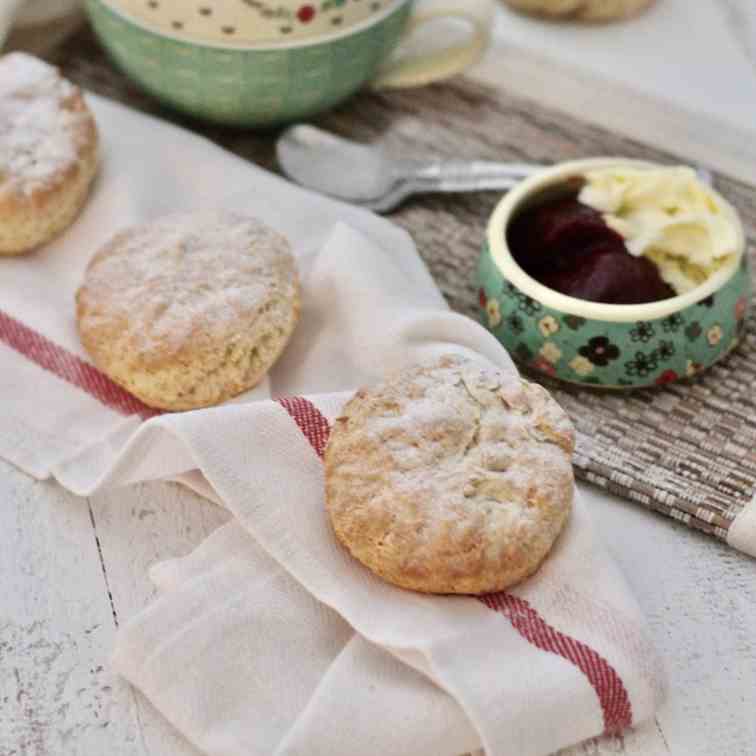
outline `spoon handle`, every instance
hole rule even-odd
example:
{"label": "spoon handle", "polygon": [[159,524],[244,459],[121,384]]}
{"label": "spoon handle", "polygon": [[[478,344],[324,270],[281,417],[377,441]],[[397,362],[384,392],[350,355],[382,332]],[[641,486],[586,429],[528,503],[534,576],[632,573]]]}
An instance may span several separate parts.
{"label": "spoon handle", "polygon": [[541,170],[542,166],[534,164],[520,163],[502,163],[483,161],[435,161],[422,164],[413,171],[412,179],[424,190],[429,191],[457,192],[487,190],[502,190],[511,188],[522,180]]}
{"label": "spoon handle", "polygon": [[10,31],[18,11],[23,1],[24,0],[0,0],[0,49],[2,48]]}

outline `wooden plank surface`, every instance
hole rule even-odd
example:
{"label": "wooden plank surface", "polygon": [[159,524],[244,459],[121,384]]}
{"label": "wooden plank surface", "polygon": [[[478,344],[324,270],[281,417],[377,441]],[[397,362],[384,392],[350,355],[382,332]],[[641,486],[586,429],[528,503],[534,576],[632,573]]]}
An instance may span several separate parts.
{"label": "wooden plank surface", "polygon": [[68,494],[56,484],[34,481],[0,460],[0,574],[2,578],[2,606],[0,616],[0,753],[4,756],[41,756],[45,754],[142,754],[140,727],[135,719],[135,700],[131,688],[113,677],[108,667],[108,657],[114,641],[114,619],[88,502]]}
{"label": "wooden plank surface", "polygon": [[[148,576],[148,570],[154,563],[173,556],[181,556],[190,552],[230,517],[224,510],[176,484],[146,484],[106,492],[92,498],[91,505],[101,547],[103,565],[108,577],[116,617],[126,619],[135,615],[153,599],[156,592]],[[171,727],[142,695],[134,692],[137,722],[148,753],[157,756],[197,756],[198,752]]]}
{"label": "wooden plank surface", "polygon": [[580,487],[602,539],[626,577],[647,618],[655,644],[667,666],[669,678],[668,699],[657,715],[660,731],[672,754],[683,756],[752,756],[756,751],[756,718],[746,713],[756,708],[756,642],[753,631],[756,626],[756,565],[753,560],[710,538],[674,522],[665,527],[655,527],[653,514],[619,498],[609,497],[594,488]]}

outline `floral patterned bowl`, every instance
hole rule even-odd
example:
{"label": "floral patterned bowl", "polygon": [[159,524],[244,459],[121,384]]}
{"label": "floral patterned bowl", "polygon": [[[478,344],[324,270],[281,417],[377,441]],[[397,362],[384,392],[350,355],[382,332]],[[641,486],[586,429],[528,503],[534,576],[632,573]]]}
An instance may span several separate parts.
{"label": "floral patterned bowl", "polygon": [[639,305],[609,305],[572,298],[548,288],[526,274],[512,258],[505,239],[508,225],[519,209],[536,195],[558,188],[594,169],[620,164],[652,168],[650,163],[617,158],[602,158],[564,163],[543,171],[521,183],[501,200],[491,217],[479,269],[479,296],[484,322],[520,364],[567,382],[617,389],[623,389],[665,384],[700,372],[721,359],[739,343],[750,301],[750,274],[742,224],[734,208],[718,195],[742,239],[736,257],[691,292],[658,302]]}

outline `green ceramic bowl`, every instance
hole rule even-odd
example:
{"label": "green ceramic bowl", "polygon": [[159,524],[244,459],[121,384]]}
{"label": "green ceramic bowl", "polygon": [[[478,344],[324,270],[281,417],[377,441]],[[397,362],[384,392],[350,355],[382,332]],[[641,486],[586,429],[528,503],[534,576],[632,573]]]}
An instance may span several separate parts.
{"label": "green ceramic bowl", "polygon": [[170,106],[196,117],[235,126],[269,126],[306,118],[335,105],[351,95],[372,79],[399,41],[412,9],[412,0],[395,0],[366,21],[327,37],[241,46],[197,42],[153,30],[108,5],[107,0],[86,0],[86,8],[96,33],[118,66],[153,96]]}
{"label": "green ceramic bowl", "polygon": [[717,194],[739,231],[740,241],[738,256],[692,292],[665,300],[644,305],[607,305],[568,297],[546,287],[527,275],[514,261],[506,244],[507,224],[528,201],[592,170],[618,164],[653,167],[648,163],[617,158],[601,158],[561,164],[527,179],[503,198],[491,217],[479,266],[480,300],[484,322],[519,363],[569,383],[617,389],[636,388],[669,383],[705,370],[737,346],[744,329],[751,293],[751,280],[742,224],[734,208]]}

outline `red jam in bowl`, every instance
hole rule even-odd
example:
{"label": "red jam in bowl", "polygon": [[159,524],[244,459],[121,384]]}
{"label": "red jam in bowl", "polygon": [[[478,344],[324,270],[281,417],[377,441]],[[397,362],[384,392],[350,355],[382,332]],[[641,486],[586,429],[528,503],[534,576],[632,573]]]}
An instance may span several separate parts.
{"label": "red jam in bowl", "polygon": [[527,274],[544,285],[570,297],[607,304],[638,304],[654,302],[676,296],[674,290],[664,282],[655,264],[644,257],[634,257],[629,253],[621,236],[608,226],[599,212],[579,202],[575,195],[550,200],[525,210],[514,219],[507,232],[507,242],[514,260]]}

